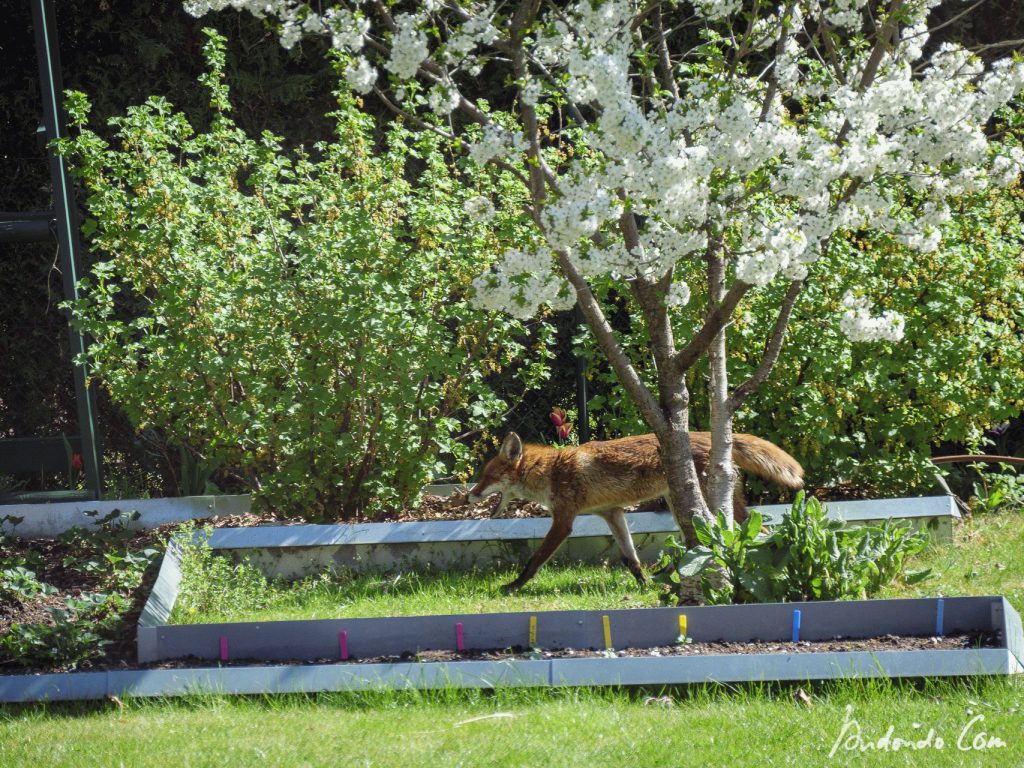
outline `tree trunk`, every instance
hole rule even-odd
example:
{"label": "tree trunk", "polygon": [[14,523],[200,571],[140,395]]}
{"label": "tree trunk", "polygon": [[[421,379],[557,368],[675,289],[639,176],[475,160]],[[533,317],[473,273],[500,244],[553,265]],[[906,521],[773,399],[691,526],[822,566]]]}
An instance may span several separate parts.
{"label": "tree trunk", "polygon": [[[709,401],[710,405],[711,444],[706,477],[707,503],[712,516],[720,511],[724,514],[729,528],[733,523],[733,496],[737,473],[732,458],[733,439],[732,424],[732,411],[730,407],[726,347],[726,330],[722,328],[712,342],[708,350],[710,375]],[[712,246],[708,253],[708,280],[709,288],[708,317],[725,297],[725,262],[720,246]]]}
{"label": "tree trunk", "polygon": [[658,432],[662,465],[668,485],[668,496],[667,501],[687,547],[691,548],[698,545],[692,520],[695,514],[709,520],[710,516],[702,491],[700,480],[694,464],[688,426],[688,411],[689,395],[684,380],[668,381],[663,378],[659,383],[662,408],[666,417],[667,426]]}

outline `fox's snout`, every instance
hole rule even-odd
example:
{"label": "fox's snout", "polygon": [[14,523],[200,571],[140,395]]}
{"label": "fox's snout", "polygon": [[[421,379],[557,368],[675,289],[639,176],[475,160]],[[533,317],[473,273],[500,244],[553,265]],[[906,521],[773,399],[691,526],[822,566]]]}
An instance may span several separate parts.
{"label": "fox's snout", "polygon": [[492,512],[492,516],[497,516],[503,512],[511,498],[510,489],[514,487],[515,467],[522,457],[523,447],[521,440],[515,433],[509,433],[503,442],[499,454],[485,465],[479,481],[467,494],[468,502],[475,503],[486,497],[497,493],[501,493],[501,499],[496,509]]}
{"label": "fox's snout", "polygon": [[483,483],[482,481],[468,491],[467,500],[471,503],[475,503],[480,501],[485,497]]}

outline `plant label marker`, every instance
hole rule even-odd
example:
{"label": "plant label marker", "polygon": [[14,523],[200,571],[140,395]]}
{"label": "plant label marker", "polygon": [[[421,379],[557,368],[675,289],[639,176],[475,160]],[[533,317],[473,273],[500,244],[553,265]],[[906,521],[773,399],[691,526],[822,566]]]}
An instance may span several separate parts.
{"label": "plant label marker", "polygon": [[465,650],[464,638],[463,623],[459,622],[455,624],[456,642],[456,647],[457,651],[461,652]]}
{"label": "plant label marker", "polygon": [[801,622],[801,610],[794,610],[792,618],[792,642],[795,643],[799,642]]}
{"label": "plant label marker", "polygon": [[944,636],[944,601],[942,598],[938,598],[936,602],[936,635],[940,637]]}
{"label": "plant label marker", "polygon": [[687,618],[686,614],[680,614],[678,618],[679,628],[679,636],[684,638],[687,634]]}
{"label": "plant label marker", "polygon": [[528,646],[531,648],[535,648],[537,644],[537,618],[535,615],[531,615],[529,619],[529,641]]}
{"label": "plant label marker", "polygon": [[223,663],[229,660],[228,639],[226,635],[221,635],[219,639],[220,653],[220,659]]}
{"label": "plant label marker", "polygon": [[349,656],[347,638],[347,631],[339,631],[339,647],[341,660],[347,660]]}
{"label": "plant label marker", "polygon": [[605,648],[609,650],[613,650],[609,616],[607,615],[602,615],[602,620]]}

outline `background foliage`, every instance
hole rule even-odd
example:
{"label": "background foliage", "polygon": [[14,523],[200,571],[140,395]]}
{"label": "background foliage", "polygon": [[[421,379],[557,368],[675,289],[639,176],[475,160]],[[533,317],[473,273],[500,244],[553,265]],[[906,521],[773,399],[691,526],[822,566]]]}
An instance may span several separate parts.
{"label": "background foliage", "polygon": [[89,353],[93,372],[137,426],[157,428],[204,463],[245,479],[259,501],[277,510],[316,519],[345,518],[411,504],[424,484],[441,474],[464,471],[471,452],[457,437],[467,423],[482,427],[494,422],[506,406],[486,383],[486,374],[514,365],[522,388],[529,389],[544,373],[544,354],[526,353],[522,324],[472,308],[466,289],[498,242],[516,238],[515,211],[498,211],[488,220],[466,216],[463,205],[481,191],[453,176],[438,137],[390,125],[383,145],[374,145],[373,125],[347,92],[339,92],[333,118],[337,139],[289,152],[269,130],[252,139],[233,122],[224,75],[224,40],[212,32],[207,48],[210,71],[199,78],[210,92],[214,115],[207,132],[195,132],[185,116],[159,96],[113,120],[117,136],[110,144],[86,127],[88,102],[78,93],[67,102],[76,130],[62,148],[89,192],[84,230],[106,259],[95,264],[73,316],[94,341]]}
{"label": "background foliage", "polygon": [[[1021,333],[1019,320],[988,315],[989,307],[1010,306],[1020,283],[1010,276],[1020,200],[1002,199],[992,217],[980,211],[972,231],[980,238],[960,249],[964,272],[917,275],[887,298],[893,307],[908,314],[908,331],[915,331],[915,343],[891,350],[872,347],[840,356],[836,372],[829,368],[826,352],[837,349],[838,333],[802,323],[799,313],[779,366],[765,390],[750,400],[742,427],[783,443],[809,467],[812,482],[832,482],[836,476],[886,493],[906,488],[924,477],[924,459],[935,440],[960,442],[1020,412],[1017,386],[1010,379]],[[281,137],[282,147],[308,146],[331,135],[334,74],[324,62],[323,42],[310,38],[286,52],[260,20],[232,11],[193,20],[178,3],[158,0],[56,0],[65,86],[88,93],[93,103],[93,131],[109,138],[108,118],[156,93],[165,95],[196,126],[210,120],[208,96],[194,85],[203,68],[201,27],[213,23],[228,37],[225,70],[234,90],[234,122],[252,136],[267,128]],[[0,437],[71,434],[77,431],[58,276],[53,268],[55,245],[0,245],[0,361]],[[50,205],[46,158],[35,134],[41,112],[29,5],[15,2],[6,12],[0,35],[0,93],[0,210],[42,210]],[[109,490],[124,496],[188,492],[206,474],[156,427],[138,431],[119,407],[101,397],[100,425]],[[575,422],[571,337],[576,326],[571,313],[556,318],[556,357],[549,382],[527,393],[515,375],[494,373],[488,379],[510,405],[504,424],[534,439],[551,439],[546,413],[554,403],[567,408]],[[1016,0],[987,0],[983,12],[960,17],[955,3],[939,8],[936,23],[949,22],[930,45],[949,37],[981,45],[1024,36],[1024,19]],[[592,420],[596,438],[637,429],[598,366],[591,366]],[[997,433],[984,432],[999,453],[1024,451],[1024,420],[1017,417]],[[987,276],[976,264],[985,247],[995,248],[1007,273]],[[837,275],[836,285],[823,286],[815,301],[831,301],[861,275]],[[822,351],[804,372],[795,353],[821,344]],[[380,137],[386,111],[371,99],[366,105]],[[238,480],[221,473],[212,476],[223,490],[243,487]],[[926,394],[913,414],[906,410],[919,391]],[[917,291],[932,305],[908,306]],[[954,288],[964,288],[963,300],[951,301]],[[926,359],[918,359],[916,345],[924,344]],[[21,479],[34,488],[40,477]],[[891,367],[881,358],[892,351]],[[503,84],[495,82],[496,100]]]}

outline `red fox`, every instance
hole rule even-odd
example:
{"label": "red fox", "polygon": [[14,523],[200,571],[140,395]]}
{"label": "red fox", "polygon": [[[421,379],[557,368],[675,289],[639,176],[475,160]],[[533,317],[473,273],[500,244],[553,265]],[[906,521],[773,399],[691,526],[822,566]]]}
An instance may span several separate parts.
{"label": "red fox", "polygon": [[[515,432],[506,435],[498,454],[485,465],[480,481],[468,492],[468,501],[473,502],[499,492],[501,499],[493,515],[500,515],[512,499],[533,501],[546,507],[552,513],[552,527],[517,579],[503,587],[507,591],[516,590],[530,580],[571,532],[575,516],[585,512],[597,514],[605,519],[622,553],[625,564],[642,585],[648,581],[639,560],[625,518],[623,507],[650,500],[667,494],[667,484],[661,465],[657,438],[652,433],[613,440],[590,442],[578,447],[555,448],[536,444],[524,444]],[[797,489],[803,486],[803,469],[794,458],[770,442],[748,434],[734,434],[733,457],[736,465],[787,488]],[[696,468],[700,477],[705,477],[710,446],[710,433],[692,431],[690,438]],[[734,497],[734,515],[738,521],[747,518],[741,483],[737,481]]]}

